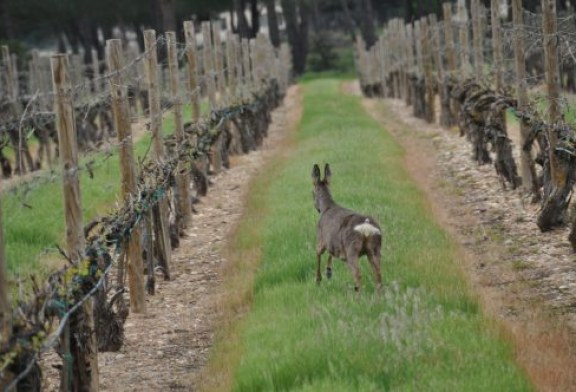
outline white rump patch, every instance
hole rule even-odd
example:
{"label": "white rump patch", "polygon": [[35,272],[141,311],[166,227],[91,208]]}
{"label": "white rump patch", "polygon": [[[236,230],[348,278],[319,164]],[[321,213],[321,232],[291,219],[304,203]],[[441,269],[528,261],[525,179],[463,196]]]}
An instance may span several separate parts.
{"label": "white rump patch", "polygon": [[358,225],[354,226],[354,231],[358,232],[364,236],[367,237],[374,235],[380,235],[381,233],[379,229],[370,223],[368,219],[363,223]]}

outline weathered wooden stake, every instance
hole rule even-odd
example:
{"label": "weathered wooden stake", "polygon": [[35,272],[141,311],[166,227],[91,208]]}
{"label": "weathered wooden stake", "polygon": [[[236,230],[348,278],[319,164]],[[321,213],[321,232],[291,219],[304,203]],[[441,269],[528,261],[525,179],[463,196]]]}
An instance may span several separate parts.
{"label": "weathered wooden stake", "polygon": [[473,38],[474,60],[474,64],[475,76],[478,81],[482,80],[483,76],[484,57],[483,52],[483,31],[482,26],[483,12],[483,8],[479,0],[472,0],[471,5],[472,16]]}
{"label": "weathered wooden stake", "polygon": [[443,3],[444,34],[444,49],[446,53],[446,61],[447,67],[446,72],[453,73],[456,69],[456,54],[454,48],[454,36],[452,24],[452,3]]}
{"label": "weathered wooden stake", "polygon": [[192,21],[184,21],[185,43],[185,50],[187,62],[188,90],[191,95],[192,113],[192,121],[197,122],[200,117],[200,93],[198,81],[197,58],[196,48],[195,29]]}
{"label": "weathered wooden stake", "polygon": [[[150,116],[150,130],[152,135],[155,158],[158,162],[163,162],[164,158],[164,148],[162,130],[162,115],[160,103],[160,98],[158,76],[157,46],[155,30],[144,30],[145,54],[145,67],[149,90],[148,97]],[[158,261],[160,266],[163,270],[165,280],[170,280],[170,271],[169,267],[171,260],[171,250],[168,229],[168,220],[169,212],[166,198],[162,198],[159,202],[160,218],[156,223],[157,232],[156,241],[158,245]]]}
{"label": "weathered wooden stake", "polygon": [[544,187],[544,193],[543,204],[537,222],[541,231],[548,231],[561,222],[561,216],[565,210],[566,200],[564,192],[568,175],[565,166],[561,165],[556,154],[556,148],[558,144],[558,137],[555,126],[561,119],[561,112],[559,100],[560,94],[558,48],[556,0],[542,0],[543,24],[543,40],[545,59],[545,68],[548,104],[548,114],[547,121],[549,125],[547,133],[549,148],[548,156],[549,160],[550,183]]}
{"label": "weathered wooden stake", "polygon": [[423,67],[425,80],[426,90],[425,120],[432,124],[435,120],[435,97],[434,90],[433,67],[433,63],[430,40],[430,35],[427,18],[421,18],[422,51]]}
{"label": "weathered wooden stake", "polygon": [[[72,92],[69,76],[67,56],[63,55],[56,55],[51,58],[53,87],[55,96],[56,125],[58,133],[60,157],[63,179],[63,190],[67,252],[71,261],[78,262],[83,259],[85,246],[84,233],[82,221],[81,196],[79,182],[78,156]],[[68,331],[70,339],[66,344],[70,344],[72,352],[83,353],[74,359],[73,372],[75,377],[72,381],[76,391],[80,385],[88,391],[98,391],[98,347],[96,335],[93,331],[94,326],[93,313],[93,300],[89,299],[81,306],[84,313],[84,323],[91,332],[85,347],[78,347],[73,335]],[[63,366],[64,378],[73,377],[66,373],[67,366]]]}
{"label": "weathered wooden stake", "polygon": [[243,38],[242,41],[243,70],[243,77],[244,93],[243,98],[246,100],[250,99],[250,96],[253,90],[253,82],[252,78],[253,72],[252,73],[251,54],[251,49],[250,40]]}
{"label": "weathered wooden stake", "polygon": [[405,102],[407,106],[413,105],[413,81],[412,77],[415,71],[414,63],[415,61],[414,50],[413,29],[413,25],[410,23],[405,25],[405,30],[406,34],[404,42],[405,52],[405,56],[406,64],[405,62],[406,74],[406,91]]}
{"label": "weathered wooden stake", "polygon": [[[173,106],[175,126],[175,134],[178,145],[182,144],[185,138],[184,131],[182,113],[182,102],[179,89],[180,77],[178,63],[176,41],[176,32],[166,32],[168,48],[168,56],[170,76],[170,88],[173,102]],[[192,214],[189,189],[190,185],[189,168],[189,162],[180,162],[177,171],[176,179],[178,188],[177,213],[177,224],[180,232],[191,224]]]}
{"label": "weathered wooden stake", "polygon": [[[7,45],[2,45],[2,62],[4,67],[3,84],[7,96],[9,112],[14,119],[18,119],[21,115],[23,110],[18,98],[18,85],[16,77],[16,69]],[[22,134],[22,130],[18,128],[18,144],[13,146],[15,150],[15,172],[21,175],[27,172],[26,168],[26,164],[24,160],[24,156],[27,150],[28,151],[26,139]]]}
{"label": "weathered wooden stake", "polygon": [[202,22],[201,29],[202,27],[203,50],[204,72],[204,76],[206,80],[206,86],[208,94],[210,110],[213,111],[217,109],[214,63],[214,59],[212,51],[211,25],[210,22]]}
{"label": "weathered wooden stake", "polygon": [[[136,171],[134,161],[130,109],[128,99],[128,92],[122,76],[121,71],[124,66],[124,60],[122,54],[122,44],[120,39],[107,40],[107,62],[110,73],[110,84],[115,127],[120,145],[119,152],[122,180],[122,191],[124,199],[127,200],[137,192],[136,179]],[[127,243],[127,260],[130,297],[130,309],[135,313],[146,313],[144,290],[143,269],[141,238],[141,229],[138,225],[132,229],[131,236]]]}
{"label": "weathered wooden stake", "polygon": [[501,36],[500,4],[500,0],[491,0],[491,14],[492,36],[493,61],[493,65],[495,81],[495,86],[497,90],[501,89],[503,86],[503,56]]}
{"label": "weathered wooden stake", "polygon": [[[514,31],[514,49],[516,76],[516,88],[518,111],[521,113],[527,110],[529,102],[527,93],[525,55],[524,28],[522,0],[512,0],[512,8]],[[534,162],[531,150],[527,151],[522,148],[520,158],[520,165],[523,187],[527,192],[531,192],[536,197],[539,193],[539,189]],[[530,131],[529,125],[522,118],[520,121],[520,145],[525,145]],[[498,1],[493,1],[492,7],[494,7],[494,2],[498,3]]]}
{"label": "weathered wooden stake", "polygon": [[226,47],[226,58],[227,68],[228,88],[230,99],[227,103],[231,104],[238,94],[236,90],[237,86],[236,69],[236,39],[234,35],[229,31],[227,32]]}
{"label": "weathered wooden stake", "polygon": [[[218,69],[215,68],[214,61],[214,48],[212,43],[211,30],[211,26],[210,22],[202,22],[203,48],[204,74],[207,81],[207,86],[210,110],[211,112],[215,111],[218,107],[216,95],[215,75],[218,75]],[[222,167],[221,146],[222,138],[220,136],[211,148],[210,153],[211,163],[214,173],[218,173],[221,171]]]}
{"label": "weathered wooden stake", "polygon": [[460,55],[461,59],[461,68],[465,77],[469,77],[471,68],[470,55],[469,28],[468,24],[469,22],[468,12],[466,6],[466,0],[458,0],[458,12],[459,34]]}
{"label": "weathered wooden stake", "polygon": [[220,35],[221,31],[220,24],[216,22],[211,24],[213,41],[212,50],[214,58],[213,68],[216,76],[215,79],[216,83],[215,83],[217,92],[219,97],[220,105],[225,104],[225,86],[226,84],[224,72],[224,56],[223,47]]}

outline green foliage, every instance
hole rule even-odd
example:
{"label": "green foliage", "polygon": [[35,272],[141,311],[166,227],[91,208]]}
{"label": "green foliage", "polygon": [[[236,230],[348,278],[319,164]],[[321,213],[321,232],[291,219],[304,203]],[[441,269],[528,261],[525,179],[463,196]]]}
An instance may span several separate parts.
{"label": "green foliage", "polygon": [[333,70],[336,66],[338,56],[336,52],[329,33],[324,31],[320,31],[312,35],[311,39],[310,50],[307,59],[308,64],[307,69],[313,72],[317,72],[329,70]]}
{"label": "green foliage", "polygon": [[[462,277],[451,239],[434,221],[421,193],[412,182],[403,168],[403,151],[363,110],[357,97],[341,95],[338,79],[305,81],[304,111],[296,151],[287,163],[260,180],[259,184],[271,181],[265,195],[257,195],[263,202],[257,212],[262,225],[262,262],[256,276],[251,311],[240,326],[242,357],[235,372],[235,391],[319,391],[452,390],[456,391],[532,390],[529,382],[513,362],[511,349],[484,317]],[[365,260],[361,260],[364,286],[360,294],[354,294],[352,278],[344,262],[335,261],[333,280],[324,279],[319,286],[314,282],[315,264],[315,227],[318,217],[312,203],[310,174],[313,163],[332,165],[332,191],[336,200],[347,207],[373,215],[384,229],[383,266],[384,289],[381,295],[374,294],[374,280]]]}

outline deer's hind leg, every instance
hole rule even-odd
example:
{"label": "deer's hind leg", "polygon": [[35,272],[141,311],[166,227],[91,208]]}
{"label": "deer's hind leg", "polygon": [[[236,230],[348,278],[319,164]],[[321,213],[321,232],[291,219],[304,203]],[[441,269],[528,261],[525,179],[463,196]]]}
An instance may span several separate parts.
{"label": "deer's hind leg", "polygon": [[372,268],[374,276],[376,283],[376,288],[378,292],[380,292],[382,287],[382,280],[380,266],[381,257],[379,253],[372,253],[368,252],[367,257]]}
{"label": "deer's hind leg", "polygon": [[329,254],[327,262],[326,275],[327,279],[331,279],[332,275],[332,262],[333,258],[332,255]]}
{"label": "deer's hind leg", "polygon": [[359,265],[359,258],[357,254],[348,254],[347,257],[347,264],[353,276],[355,284],[355,291],[360,291],[361,287],[361,275]]}

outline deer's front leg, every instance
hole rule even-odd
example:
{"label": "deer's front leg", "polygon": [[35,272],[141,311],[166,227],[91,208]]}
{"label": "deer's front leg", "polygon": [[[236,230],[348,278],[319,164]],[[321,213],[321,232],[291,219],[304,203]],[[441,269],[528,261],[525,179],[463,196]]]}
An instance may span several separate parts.
{"label": "deer's front leg", "polygon": [[317,258],[316,283],[320,283],[322,279],[321,272],[321,257],[324,252],[326,248],[321,245],[319,245],[316,252]]}

